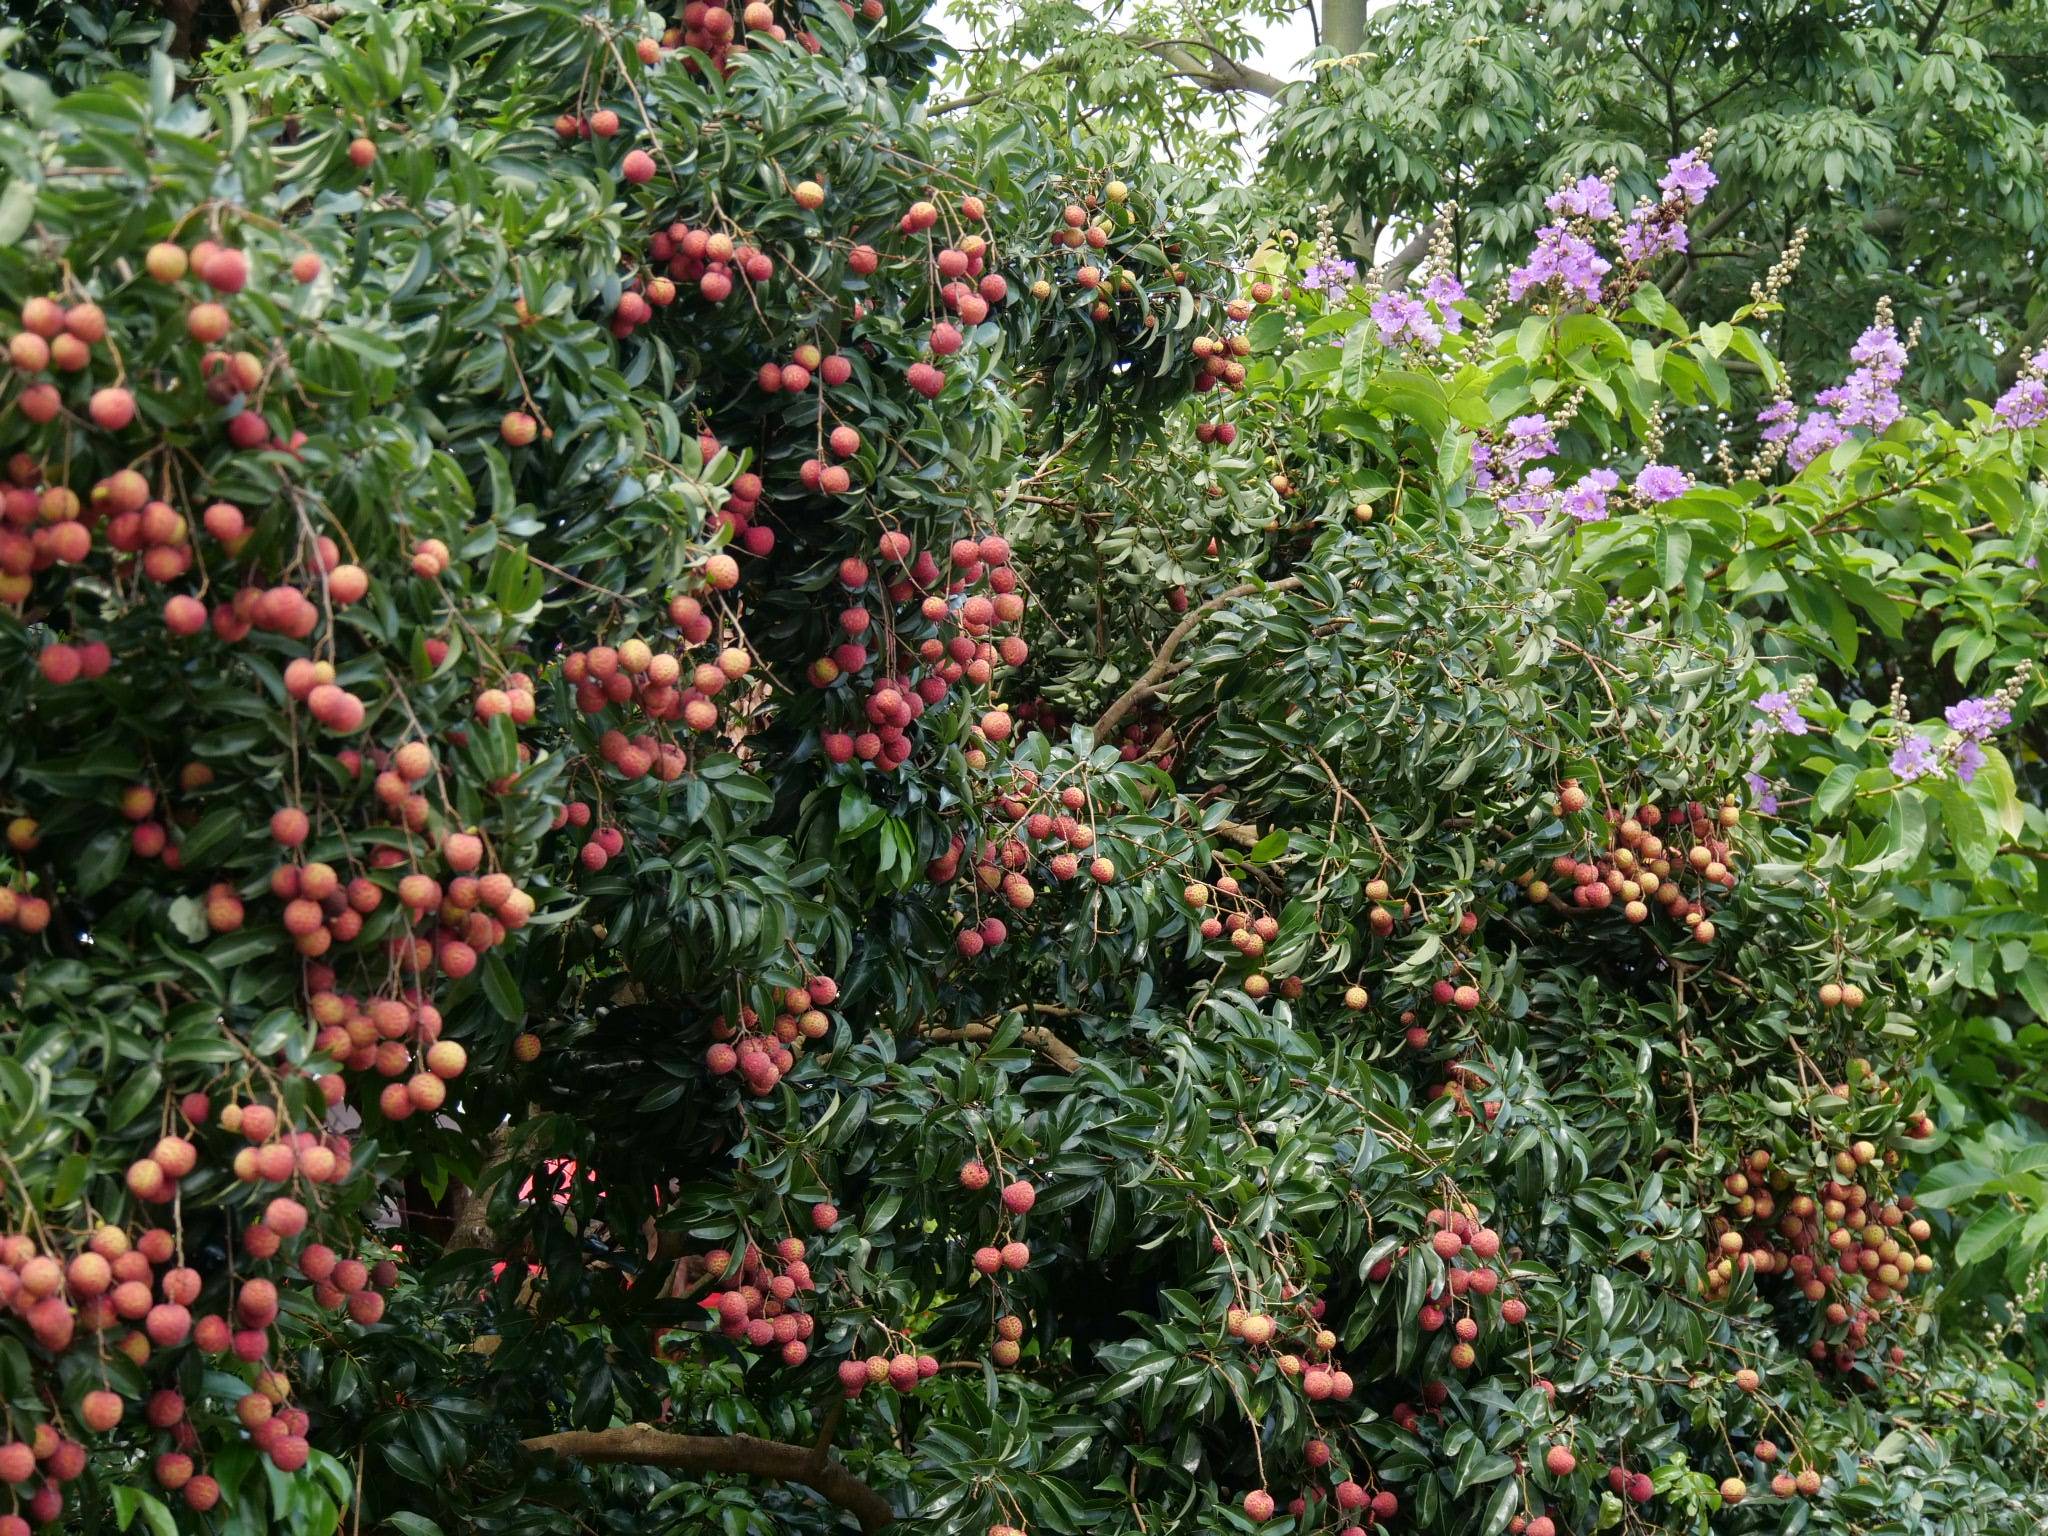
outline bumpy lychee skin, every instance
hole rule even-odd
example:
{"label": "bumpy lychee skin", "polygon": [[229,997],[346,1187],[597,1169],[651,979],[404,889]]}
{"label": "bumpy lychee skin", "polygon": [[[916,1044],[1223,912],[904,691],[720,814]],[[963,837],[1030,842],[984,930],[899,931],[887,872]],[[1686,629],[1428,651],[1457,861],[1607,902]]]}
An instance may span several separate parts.
{"label": "bumpy lychee skin", "polygon": [[1002,1203],[1012,1214],[1021,1215],[1032,1209],[1036,1198],[1034,1187],[1027,1181],[1020,1179],[1006,1185],[1001,1192]]}
{"label": "bumpy lychee skin", "polygon": [[1553,1476],[1562,1477],[1568,1476],[1577,1468],[1576,1456],[1564,1445],[1552,1445],[1545,1453],[1545,1467]]}
{"label": "bumpy lychee skin", "polygon": [[1264,1522],[1272,1518],[1276,1504],[1271,1495],[1263,1490],[1252,1490],[1243,1497],[1242,1506],[1247,1517],[1255,1522]]}
{"label": "bumpy lychee skin", "polygon": [[958,1176],[961,1185],[971,1191],[979,1191],[987,1187],[991,1178],[990,1171],[980,1159],[970,1159],[961,1166]]}

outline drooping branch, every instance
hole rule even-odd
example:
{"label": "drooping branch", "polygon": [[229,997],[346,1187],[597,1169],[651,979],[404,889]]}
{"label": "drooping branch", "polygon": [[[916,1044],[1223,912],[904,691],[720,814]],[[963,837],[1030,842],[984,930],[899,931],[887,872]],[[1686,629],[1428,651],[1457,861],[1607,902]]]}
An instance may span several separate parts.
{"label": "drooping branch", "polygon": [[854,1516],[864,1533],[881,1531],[897,1521],[896,1511],[887,1499],[852,1474],[830,1454],[827,1435],[808,1447],[766,1440],[742,1434],[708,1436],[675,1434],[642,1423],[596,1431],[570,1431],[523,1439],[521,1449],[589,1462],[661,1467],[684,1472],[751,1476],[799,1484]]}
{"label": "drooping branch", "polygon": [[1168,633],[1145,672],[1105,710],[1093,726],[1093,739],[1099,746],[1132,709],[1156,694],[1160,684],[1178,669],[1174,659],[1179,646],[1198,625],[1221,607],[1239,598],[1262,592],[1275,593],[1294,589],[1302,584],[1300,577],[1285,577],[1270,583],[1245,583],[1226,590],[1193,609]]}

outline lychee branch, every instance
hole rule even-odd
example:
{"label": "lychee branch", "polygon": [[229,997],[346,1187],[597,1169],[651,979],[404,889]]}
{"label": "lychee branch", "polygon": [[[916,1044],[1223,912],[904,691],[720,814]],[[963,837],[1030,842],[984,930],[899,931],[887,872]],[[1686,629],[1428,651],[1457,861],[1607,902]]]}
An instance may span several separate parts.
{"label": "lychee branch", "polygon": [[797,1483],[854,1516],[864,1532],[880,1531],[898,1519],[891,1503],[832,1458],[824,1440],[809,1447],[765,1440],[743,1434],[708,1436],[675,1434],[640,1423],[595,1431],[569,1431],[522,1440],[523,1450],[590,1462],[660,1467],[684,1472],[737,1474]]}
{"label": "lychee branch", "polygon": [[[1081,1070],[1082,1057],[1050,1029],[1043,1026],[1027,1025],[1020,1031],[1019,1040],[1061,1071],[1072,1074]],[[958,1027],[934,1026],[923,1031],[925,1039],[942,1043],[962,1042],[979,1043],[995,1038],[997,1024],[1004,1015],[998,1014],[988,1019],[973,1021]],[[1056,1004],[1024,1004],[1005,1011],[1070,1016],[1074,1010]]]}
{"label": "lychee branch", "polygon": [[1239,598],[1261,593],[1276,593],[1296,589],[1302,585],[1301,577],[1287,577],[1268,583],[1244,583],[1226,590],[1193,609],[1167,634],[1144,673],[1106,709],[1093,726],[1094,740],[1100,745],[1131,710],[1156,695],[1160,684],[1177,670],[1174,658],[1179,646],[1196,627],[1219,608]]}

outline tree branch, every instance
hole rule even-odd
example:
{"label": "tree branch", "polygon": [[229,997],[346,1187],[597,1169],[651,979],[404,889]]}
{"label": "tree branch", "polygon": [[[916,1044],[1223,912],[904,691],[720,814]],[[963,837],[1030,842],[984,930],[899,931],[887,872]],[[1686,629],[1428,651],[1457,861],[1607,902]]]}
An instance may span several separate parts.
{"label": "tree branch", "polygon": [[1915,50],[1923,53],[1927,51],[1939,30],[1951,0],[1938,0],[1917,37]]}
{"label": "tree branch", "polygon": [[1175,670],[1173,656],[1191,631],[1219,608],[1236,599],[1258,593],[1276,593],[1297,588],[1303,583],[1299,577],[1285,577],[1270,583],[1247,583],[1228,589],[1195,608],[1170,631],[1144,673],[1109,706],[1093,726],[1093,738],[1098,745],[1104,742],[1108,734],[1137,705],[1156,694],[1159,685]]}
{"label": "tree branch", "polygon": [[569,1431],[522,1440],[522,1449],[590,1462],[662,1467],[686,1472],[746,1475],[799,1484],[854,1516],[864,1533],[880,1532],[898,1520],[893,1505],[830,1456],[826,1440],[806,1447],[741,1435],[706,1436],[674,1434],[641,1423],[598,1431]]}
{"label": "tree branch", "polygon": [[1389,285],[1399,284],[1425,259],[1436,234],[1436,221],[1432,219],[1424,223],[1417,233],[1413,236],[1380,267],[1384,281]]}
{"label": "tree branch", "polygon": [[[1139,42],[1138,46],[1173,65],[1179,74],[1219,94],[1250,93],[1273,99],[1285,90],[1290,82],[1238,60],[1206,43],[1190,43],[1179,40],[1162,40],[1150,42]],[[1197,47],[1209,56],[1207,63],[1194,51]]]}
{"label": "tree branch", "polygon": [[[992,1039],[1003,1014],[1014,1012],[1060,1015],[1070,1015],[1073,1010],[1054,1004],[1021,1004],[983,1020],[972,1021],[961,1026],[934,1026],[921,1031],[925,1038],[940,1043],[966,1042],[979,1043]],[[1019,1037],[1022,1042],[1060,1070],[1070,1074],[1079,1072],[1083,1057],[1049,1028],[1034,1025],[1024,1027]]]}

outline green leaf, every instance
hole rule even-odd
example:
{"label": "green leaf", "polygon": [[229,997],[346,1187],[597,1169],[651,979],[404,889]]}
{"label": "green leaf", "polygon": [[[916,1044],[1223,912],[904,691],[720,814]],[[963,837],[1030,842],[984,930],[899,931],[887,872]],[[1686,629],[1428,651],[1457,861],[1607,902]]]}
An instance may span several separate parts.
{"label": "green leaf", "polygon": [[1843,763],[1832,769],[1815,794],[1811,814],[1814,821],[1818,822],[1841,808],[1853,795],[1860,770],[1859,764]]}
{"label": "green leaf", "polygon": [[1271,831],[1257,841],[1247,854],[1248,861],[1255,863],[1271,863],[1287,851],[1289,840],[1289,832],[1283,828]]}
{"label": "green leaf", "polygon": [[1955,1261],[1959,1266],[1966,1267],[1997,1251],[2022,1223],[2025,1215],[2018,1211],[2002,1208],[1986,1212],[1976,1218],[1957,1240],[1954,1252]]}
{"label": "green leaf", "polygon": [[324,327],[321,333],[325,339],[377,366],[395,369],[405,366],[407,360],[405,352],[395,344],[370,332],[352,326],[335,324]]}
{"label": "green leaf", "polygon": [[120,1530],[126,1531],[131,1528],[139,1515],[145,1527],[155,1536],[177,1536],[177,1523],[169,1509],[151,1494],[129,1485],[117,1484],[110,1490],[115,1517]]}
{"label": "green leaf", "polygon": [[496,1012],[509,1022],[517,1023],[524,1019],[526,1010],[522,991],[502,958],[495,949],[485,953],[478,966],[483,991]]}
{"label": "green leaf", "polygon": [[1999,837],[1989,823],[1982,806],[1959,785],[1944,780],[1935,791],[1942,807],[1944,826],[1963,866],[1973,874],[1981,875],[1987,871],[1997,851]]}
{"label": "green leaf", "polygon": [[105,888],[115,880],[126,866],[130,852],[130,837],[121,828],[107,828],[89,840],[78,856],[75,877],[77,888],[82,894],[91,895]]}
{"label": "green leaf", "polygon": [[0,194],[0,246],[12,246],[26,231],[34,215],[37,195],[34,183],[12,178]]}

